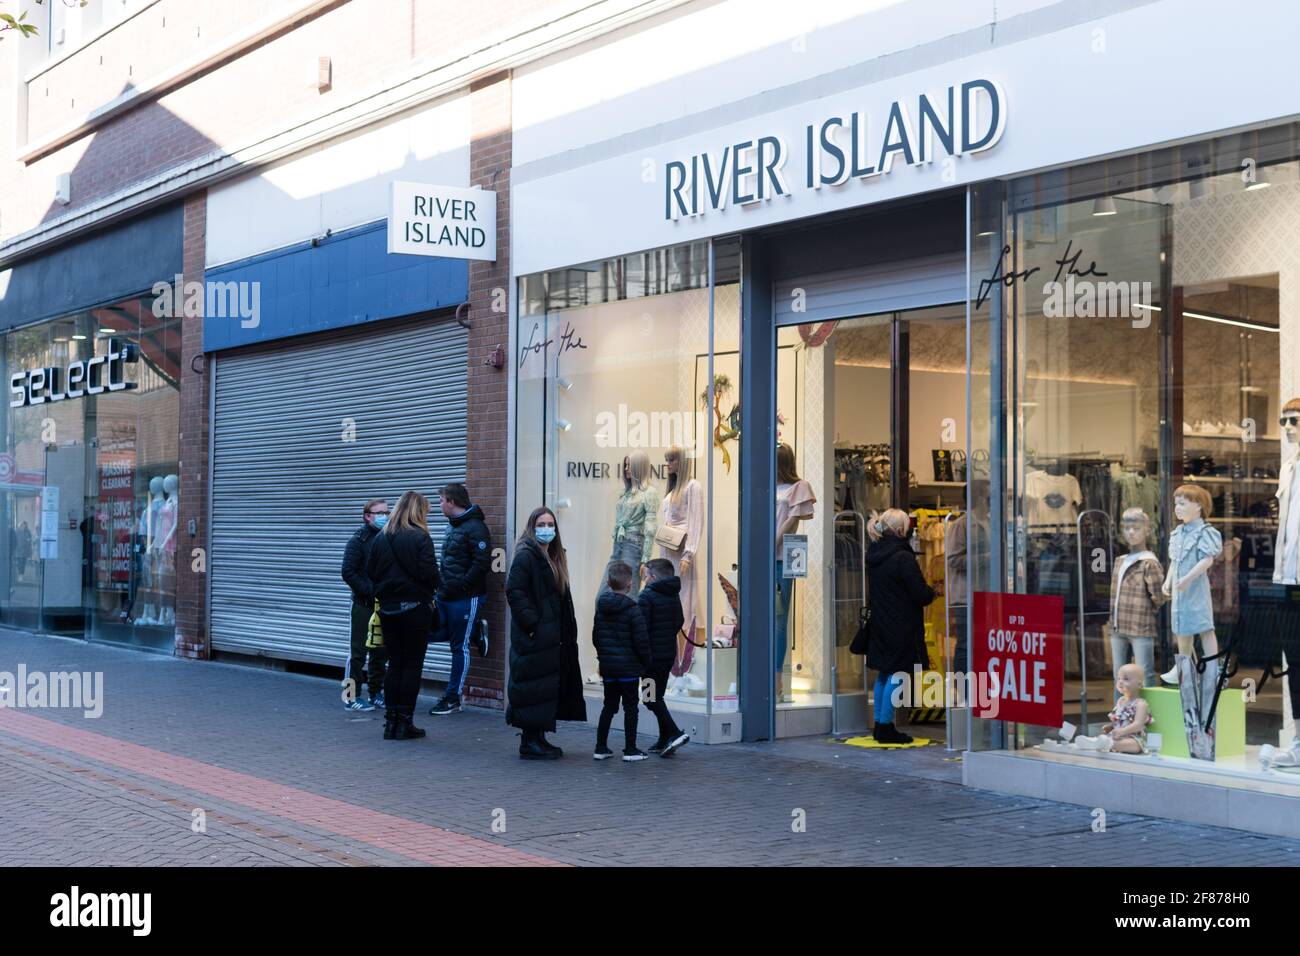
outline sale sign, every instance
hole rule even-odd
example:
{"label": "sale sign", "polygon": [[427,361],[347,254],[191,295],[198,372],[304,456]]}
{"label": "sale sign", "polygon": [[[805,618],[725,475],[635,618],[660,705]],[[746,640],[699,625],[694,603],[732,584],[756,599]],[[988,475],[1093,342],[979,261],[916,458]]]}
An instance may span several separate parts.
{"label": "sale sign", "polygon": [[992,703],[987,711],[977,711],[976,716],[1013,721],[1047,727],[1060,727],[1063,721],[1063,696],[1064,598],[1057,596],[975,592],[973,604],[972,665],[980,680],[987,680]]}

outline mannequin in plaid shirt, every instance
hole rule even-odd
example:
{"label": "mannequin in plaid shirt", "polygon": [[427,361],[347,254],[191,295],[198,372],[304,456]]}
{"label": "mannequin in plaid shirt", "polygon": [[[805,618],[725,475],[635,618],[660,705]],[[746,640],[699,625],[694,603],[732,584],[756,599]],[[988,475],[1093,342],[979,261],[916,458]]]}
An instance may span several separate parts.
{"label": "mannequin in plaid shirt", "polygon": [[1154,659],[1154,646],[1157,633],[1157,609],[1168,600],[1162,589],[1164,573],[1159,561],[1153,552],[1146,550],[1151,519],[1139,508],[1128,508],[1121,517],[1122,534],[1131,551],[1114,564],[1112,579],[1110,633],[1113,669],[1117,680],[1122,666],[1129,662],[1130,647],[1135,664],[1141,667],[1145,676],[1145,686],[1156,686]]}

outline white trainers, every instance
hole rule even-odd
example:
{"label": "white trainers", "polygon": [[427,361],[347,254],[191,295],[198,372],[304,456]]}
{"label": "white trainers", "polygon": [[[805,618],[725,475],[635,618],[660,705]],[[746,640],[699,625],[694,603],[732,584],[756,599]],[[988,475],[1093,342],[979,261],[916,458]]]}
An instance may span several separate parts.
{"label": "white trainers", "polygon": [[[1277,750],[1272,761],[1272,766],[1279,767],[1295,767],[1300,766],[1300,738],[1298,738],[1288,750]],[[1261,749],[1261,759],[1262,757],[1262,747]]]}
{"label": "white trainers", "polygon": [[1177,665],[1169,671],[1161,675],[1161,679],[1164,683],[1176,686],[1179,684],[1178,671]]}
{"label": "white trainers", "polygon": [[1080,749],[1101,752],[1111,752],[1114,742],[1112,737],[1106,733],[1095,737],[1083,736],[1076,736],[1072,744]]}

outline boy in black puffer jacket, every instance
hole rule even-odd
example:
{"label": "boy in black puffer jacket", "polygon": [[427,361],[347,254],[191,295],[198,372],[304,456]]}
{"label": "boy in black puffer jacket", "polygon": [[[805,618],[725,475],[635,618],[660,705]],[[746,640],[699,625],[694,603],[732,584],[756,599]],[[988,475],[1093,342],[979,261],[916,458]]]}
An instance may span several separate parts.
{"label": "boy in black puffer jacket", "polygon": [[637,600],[645,621],[651,648],[651,667],[647,675],[654,681],[653,697],[646,706],[658,720],[659,738],[649,751],[668,758],[691,738],[676,725],[663,699],[669,675],[678,653],[678,637],[684,625],[684,617],[680,599],[681,583],[669,559],[655,558],[645,564],[645,585]]}
{"label": "boy in black puffer jacket", "polygon": [[633,571],[625,562],[615,562],[609,567],[607,588],[597,600],[593,628],[593,643],[597,652],[604,688],[604,705],[599,718],[594,759],[603,760],[613,755],[607,745],[612,718],[623,703],[625,744],[623,761],[643,761],[647,755],[636,746],[638,692],[641,677],[651,670],[650,642],[641,611],[629,595],[633,580]]}

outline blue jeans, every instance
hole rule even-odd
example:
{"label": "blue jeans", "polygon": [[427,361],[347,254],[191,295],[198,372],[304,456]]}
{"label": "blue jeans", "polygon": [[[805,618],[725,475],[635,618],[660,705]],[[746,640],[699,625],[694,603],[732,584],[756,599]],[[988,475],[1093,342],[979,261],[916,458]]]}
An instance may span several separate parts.
{"label": "blue jeans", "polygon": [[783,561],[777,560],[776,567],[777,600],[775,610],[776,648],[776,672],[783,671],[787,651],[789,616],[789,611],[793,593],[793,579],[788,579],[783,576]]}
{"label": "blue jeans", "polygon": [[442,616],[443,637],[450,645],[452,664],[445,696],[460,698],[468,672],[468,652],[478,620],[481,598],[473,597],[460,600],[440,602],[439,608]]}
{"label": "blue jeans", "polygon": [[886,724],[892,724],[895,716],[895,708],[892,700],[895,689],[900,687],[906,675],[898,674],[888,675],[880,674],[874,686],[873,712],[875,725]]}

